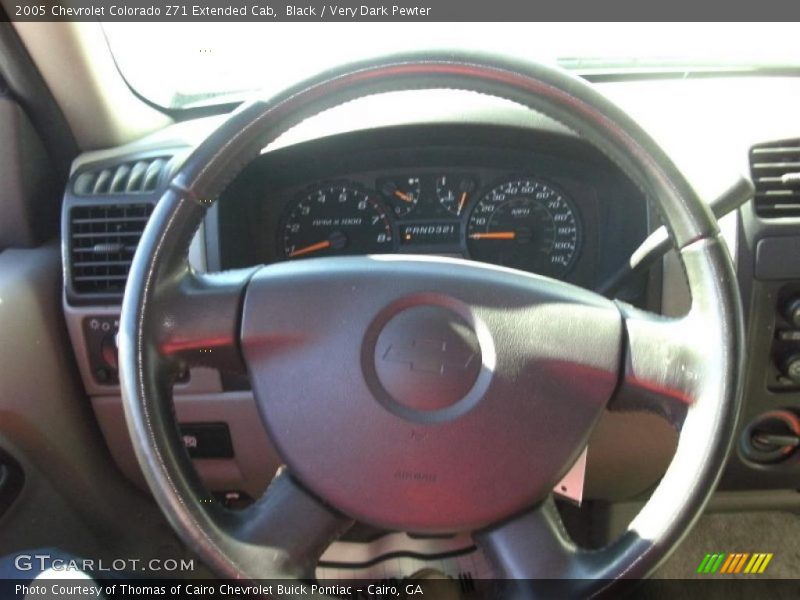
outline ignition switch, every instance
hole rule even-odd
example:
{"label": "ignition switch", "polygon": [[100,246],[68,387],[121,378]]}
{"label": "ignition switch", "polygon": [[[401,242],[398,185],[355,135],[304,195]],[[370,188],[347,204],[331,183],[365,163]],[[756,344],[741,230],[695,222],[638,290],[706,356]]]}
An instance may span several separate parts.
{"label": "ignition switch", "polygon": [[760,463],[776,463],[786,460],[800,445],[800,419],[795,413],[785,410],[777,410],[764,413],[748,425],[743,432],[740,445],[743,453],[750,460]]}

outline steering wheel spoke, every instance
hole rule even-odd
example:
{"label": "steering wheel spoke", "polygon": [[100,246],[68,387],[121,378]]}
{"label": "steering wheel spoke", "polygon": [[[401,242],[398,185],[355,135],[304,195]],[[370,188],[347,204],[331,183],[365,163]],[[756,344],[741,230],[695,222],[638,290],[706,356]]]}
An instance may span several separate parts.
{"label": "steering wheel spoke", "polygon": [[657,413],[679,429],[698,392],[703,362],[701,330],[692,315],[680,318],[668,318],[621,303],[620,308],[623,315],[626,337],[621,385],[609,405],[609,411],[643,411]]}
{"label": "steering wheel spoke", "polygon": [[495,597],[521,599],[562,597],[567,598],[590,597],[610,581],[620,576],[609,565],[619,568],[611,559],[612,555],[628,552],[636,536],[625,535],[612,546],[594,550],[582,549],[573,542],[562,521],[551,495],[536,508],[472,535],[477,544],[486,554],[496,573],[498,590]]}
{"label": "steering wheel spoke", "polygon": [[[735,308],[716,304],[710,295],[696,295],[688,314],[678,318],[666,317],[617,302],[624,319],[625,339],[623,373],[620,386],[609,404],[609,411],[651,411],[663,417],[680,430],[690,410],[701,398],[718,396],[724,376],[730,369],[739,342],[730,330],[719,331],[722,313]],[[722,287],[730,287],[731,281],[719,259],[713,262],[701,260],[701,254],[705,248],[722,244],[719,240],[704,240],[688,246],[681,251],[690,285],[699,288],[703,281],[713,281]],[[720,333],[728,337],[728,345],[719,344]]]}
{"label": "steering wheel spoke", "polygon": [[303,579],[313,579],[315,568],[319,558],[329,545],[347,530],[354,522],[311,494],[293,478],[286,468],[282,467],[261,497],[253,504],[241,511],[226,511],[222,521],[226,532],[238,543],[250,548],[257,547],[270,554],[270,560],[276,561],[279,572]]}
{"label": "steering wheel spoke", "polygon": [[521,579],[538,580],[557,579],[570,576],[573,572],[577,549],[563,525],[553,499],[549,497],[536,508],[499,524],[474,534],[475,541],[487,554],[499,579]]}
{"label": "steering wheel spoke", "polygon": [[152,323],[153,335],[159,354],[169,362],[183,366],[205,366],[238,373],[246,372],[239,348],[239,329],[243,296],[251,276],[258,269],[250,268],[209,274],[186,270],[179,276],[169,281],[159,290],[154,308],[159,317]]}

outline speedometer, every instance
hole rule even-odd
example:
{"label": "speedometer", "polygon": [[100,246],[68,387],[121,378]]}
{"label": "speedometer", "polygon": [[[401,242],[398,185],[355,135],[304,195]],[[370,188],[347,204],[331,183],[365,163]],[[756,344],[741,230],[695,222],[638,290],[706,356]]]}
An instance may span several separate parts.
{"label": "speedometer", "polygon": [[319,187],[290,204],[283,222],[282,251],[283,256],[290,259],[305,257],[350,254],[388,253],[393,251],[393,227],[387,212],[373,194],[347,184],[340,184]]}
{"label": "speedometer", "polygon": [[467,226],[467,241],[470,258],[553,277],[561,277],[567,273],[579,251],[580,233],[580,221],[572,203],[565,195],[554,187],[539,180],[524,178],[506,182],[490,190],[473,208]]}

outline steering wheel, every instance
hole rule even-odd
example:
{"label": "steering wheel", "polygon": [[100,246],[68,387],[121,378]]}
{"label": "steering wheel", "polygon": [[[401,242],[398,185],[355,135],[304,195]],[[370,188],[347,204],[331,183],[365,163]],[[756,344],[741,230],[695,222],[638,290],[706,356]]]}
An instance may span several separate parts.
{"label": "steering wheel", "polygon": [[[560,70],[496,57],[448,53],[404,55],[358,63],[319,75],[270,99],[244,105],[197,147],[173,179],[150,218],[133,261],[123,302],[119,340],[120,374],[127,422],[138,460],[154,496],[175,530],[219,575],[231,578],[312,578],[320,553],[356,520],[391,529],[416,532],[470,531],[502,578],[528,578],[534,592],[544,579],[562,579],[568,596],[597,594],[626,578],[646,578],[680,541],[702,510],[716,484],[730,448],[739,411],[743,352],[742,312],[732,263],[713,216],[662,150],[632,120],[584,82]],[[373,93],[434,88],[472,91],[509,100],[556,119],[598,148],[618,165],[660,211],[685,270],[693,301],[686,317],[668,319],[559,281],[500,267],[454,259],[404,256],[320,258],[215,274],[196,273],[188,266],[188,245],[210,205],[238,172],[283,131],[324,110]],[[583,550],[569,540],[549,493],[582,451],[594,426],[605,409],[655,411],[679,429],[677,452],[660,484],[624,534],[603,549]],[[239,512],[211,502],[180,441],[170,397],[176,373],[188,364],[248,372],[264,425],[286,465],[257,502]]]}

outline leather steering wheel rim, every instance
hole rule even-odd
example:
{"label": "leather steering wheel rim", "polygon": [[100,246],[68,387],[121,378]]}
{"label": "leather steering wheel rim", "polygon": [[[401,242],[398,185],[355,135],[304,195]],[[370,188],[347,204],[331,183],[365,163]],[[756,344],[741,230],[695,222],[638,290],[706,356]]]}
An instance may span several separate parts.
{"label": "leather steering wheel rim", "polygon": [[301,121],[352,99],[392,91],[447,88],[476,92],[510,100],[556,119],[588,141],[616,163],[659,209],[686,272],[692,297],[690,314],[680,319],[665,319],[619,304],[624,348],[619,364],[620,376],[610,410],[653,410],[669,419],[680,430],[677,452],[664,478],[626,532],[606,548],[590,552],[576,548],[560,524],[551,502],[513,514],[474,533],[477,541],[489,555],[503,578],[569,579],[569,595],[590,595],[602,592],[621,579],[647,577],[676,546],[700,514],[718,480],[731,445],[739,412],[743,353],[742,312],[733,264],[710,212],[663,151],[629,117],[584,82],[558,69],[500,58],[457,53],[392,56],[358,63],[318,75],[266,101],[255,101],[240,108],[193,152],[178,171],[148,222],[133,261],[123,303],[119,339],[120,379],[127,423],[137,457],[154,496],[175,530],[218,574],[231,578],[311,577],[318,556],[352,521],[291,476],[278,476],[252,510],[238,514],[206,501],[207,494],[193,469],[178,436],[171,400],[171,385],[178,365],[193,364],[242,370],[241,313],[246,291],[257,269],[211,275],[194,273],[188,265],[188,246],[207,210],[225,187],[267,144]]}

